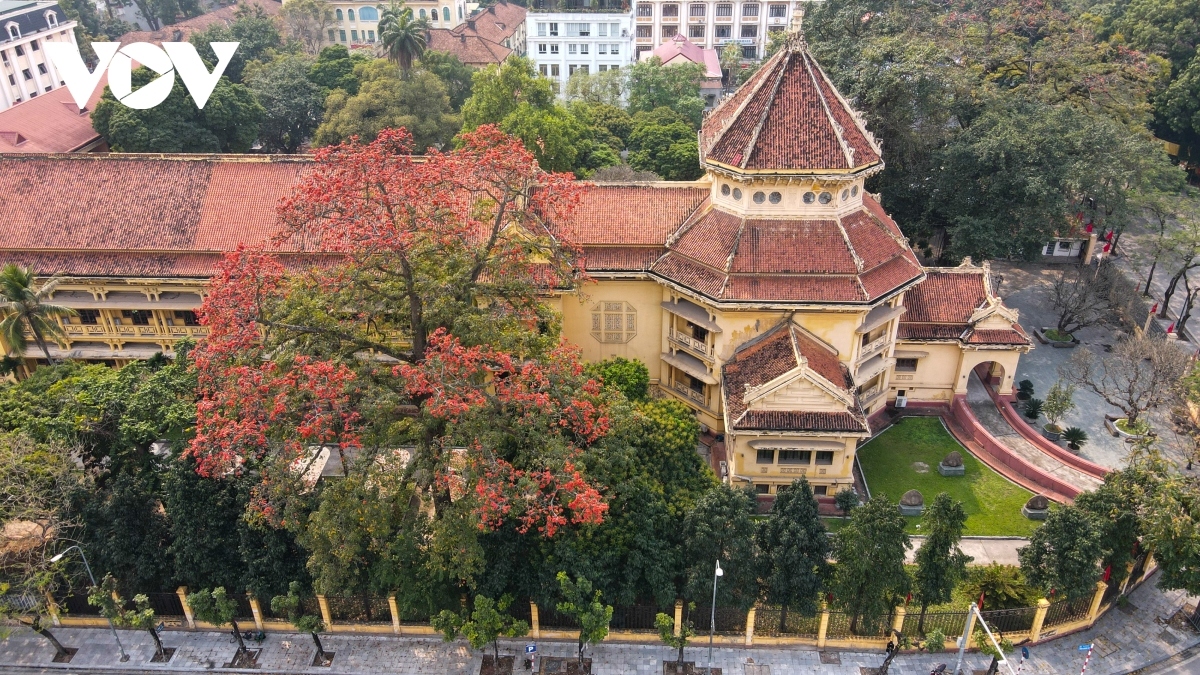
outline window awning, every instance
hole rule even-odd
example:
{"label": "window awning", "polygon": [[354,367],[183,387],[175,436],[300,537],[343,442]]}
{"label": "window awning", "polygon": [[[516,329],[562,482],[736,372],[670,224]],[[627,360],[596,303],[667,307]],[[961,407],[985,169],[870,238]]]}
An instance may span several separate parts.
{"label": "window awning", "polygon": [[678,302],[665,301],[661,303],[662,308],[674,314],[684,318],[696,325],[716,333],[722,332],[720,326],[711,320],[707,311],[703,307],[681,298]]}
{"label": "window awning", "polygon": [[748,442],[752,449],[782,449],[841,450],[845,449],[845,444],[840,442],[798,439],[761,439]]}
{"label": "window awning", "polygon": [[[123,349],[115,350],[100,346],[75,346],[69,350],[65,350],[52,344],[48,348],[51,357],[58,359],[85,359],[98,360],[121,359],[146,359],[163,350],[158,344],[131,343],[126,345]],[[32,358],[39,358],[43,356],[40,349],[28,349],[26,356]],[[168,353],[164,355],[170,358],[172,354]]]}
{"label": "window awning", "polygon": [[929,352],[922,351],[894,350],[894,358],[915,359],[920,359],[929,357]]}
{"label": "window awning", "polygon": [[887,368],[889,364],[889,359],[885,358],[881,353],[868,360],[859,367],[855,379],[855,385],[861,385]]}
{"label": "window awning", "polygon": [[881,326],[892,319],[901,315],[907,310],[904,306],[894,307],[889,307],[885,305],[881,305],[871,310],[865,317],[863,324],[856,329],[856,334],[865,334]]}
{"label": "window awning", "polygon": [[685,353],[679,352],[677,353],[662,353],[661,357],[663,361],[704,382],[713,386],[719,382],[709,373],[704,363],[700,359]]}

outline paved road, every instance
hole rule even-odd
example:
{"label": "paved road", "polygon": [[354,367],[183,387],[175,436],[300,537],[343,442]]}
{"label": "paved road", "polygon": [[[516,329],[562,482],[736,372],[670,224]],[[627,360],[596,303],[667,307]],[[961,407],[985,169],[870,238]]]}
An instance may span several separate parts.
{"label": "paved road", "polygon": [[998,441],[1043,471],[1065,482],[1086,491],[1098,488],[1103,483],[1100,479],[1069,466],[1038,448],[1018,434],[1002,416],[982,383],[973,371],[969,380],[967,402],[978,420]]}

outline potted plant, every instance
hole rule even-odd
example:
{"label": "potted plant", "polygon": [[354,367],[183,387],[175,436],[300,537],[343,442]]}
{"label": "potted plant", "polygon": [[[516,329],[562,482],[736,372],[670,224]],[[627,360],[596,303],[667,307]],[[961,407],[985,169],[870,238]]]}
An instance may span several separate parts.
{"label": "potted plant", "polygon": [[1055,441],[1059,440],[1063,431],[1058,422],[1075,407],[1073,400],[1074,386],[1070,385],[1064,386],[1060,383],[1056,382],[1049,391],[1041,408],[1042,414],[1047,418],[1048,422],[1043,428],[1042,434],[1050,440]]}
{"label": "potted plant", "polygon": [[1062,432],[1062,438],[1067,441],[1069,449],[1073,451],[1079,451],[1083,445],[1087,442],[1088,438],[1087,432],[1078,427],[1070,427]]}
{"label": "potted plant", "polygon": [[1146,435],[1150,430],[1149,423],[1140,419],[1132,423],[1129,422],[1128,418],[1119,418],[1112,423],[1114,428],[1119,436],[1123,438],[1128,438],[1139,439]]}
{"label": "potted plant", "polygon": [[1017,397],[1019,400],[1026,401],[1033,397],[1034,393],[1034,385],[1031,380],[1026,379],[1019,382],[1018,387]]}
{"label": "potted plant", "polygon": [[1041,399],[1032,398],[1024,402],[1024,413],[1026,417],[1032,420],[1037,420],[1041,414],[1044,403]]}

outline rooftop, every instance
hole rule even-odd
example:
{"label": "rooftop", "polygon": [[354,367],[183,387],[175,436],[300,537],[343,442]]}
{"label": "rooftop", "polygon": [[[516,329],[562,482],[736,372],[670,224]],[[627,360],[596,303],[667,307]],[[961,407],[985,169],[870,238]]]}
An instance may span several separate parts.
{"label": "rooftop", "polygon": [[987,264],[976,266],[968,260],[956,268],[927,268],[925,281],[907,292],[904,299],[905,313],[899,323],[898,339],[914,341],[947,341],[978,345],[1030,345],[1031,341],[1017,320],[1017,311],[1008,307],[991,291],[990,270]]}
{"label": "rooftop", "polygon": [[846,174],[881,170],[883,166],[879,146],[865,127],[860,115],[849,106],[811,55],[801,35],[792,35],[786,46],[769,59],[735,94],[724,101],[704,120],[700,135],[701,160],[708,166],[737,173],[804,175]]}
{"label": "rooftop", "polygon": [[232,23],[239,8],[260,6],[268,16],[278,16],[283,3],[273,0],[240,0],[234,4],[173,24],[165,26],[155,31],[132,31],[121,36],[119,42],[124,45],[134,42],[160,43],[165,42],[186,42],[192,34],[202,32],[214,24],[222,23],[227,25]]}
{"label": "rooftop", "polygon": [[691,42],[681,32],[677,34],[652,51],[643,53],[641,58],[645,60],[654,57],[659,57],[664,65],[669,65],[677,63],[694,63],[704,65],[706,69],[705,77],[709,79],[721,79],[723,75],[719,61],[719,56],[716,50],[703,48]]}
{"label": "rooftop", "polygon": [[0,153],[61,153],[82,151],[99,142],[100,136],[93,128],[89,114],[102,94],[105,84],[103,80],[96,89],[83,112],[79,111],[67,87],[61,87],[16,105],[0,113]]}

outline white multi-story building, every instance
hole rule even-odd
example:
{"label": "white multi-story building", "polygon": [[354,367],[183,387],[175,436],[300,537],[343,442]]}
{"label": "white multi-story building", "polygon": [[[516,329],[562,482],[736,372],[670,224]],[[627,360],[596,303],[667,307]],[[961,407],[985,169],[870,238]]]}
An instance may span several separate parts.
{"label": "white multi-story building", "polygon": [[542,0],[531,4],[526,22],[527,56],[534,62],[540,74],[555,81],[560,92],[564,91],[568,78],[577,71],[593,73],[622,69],[632,63],[631,38],[632,19],[628,4],[619,0]]}
{"label": "white multi-story building", "polygon": [[731,42],[741,45],[743,59],[758,59],[763,57],[770,32],[786,30],[798,0],[635,0],[635,47],[637,54],[651,51],[678,33],[684,33],[689,40],[699,46],[719,50]]}
{"label": "white multi-story building", "polygon": [[4,0],[0,2],[0,77],[2,81],[0,88],[0,110],[6,110],[14,105],[66,85],[54,66],[41,46],[48,41],[76,43],[73,30],[77,22],[69,20],[59,5],[55,1],[27,2]]}

